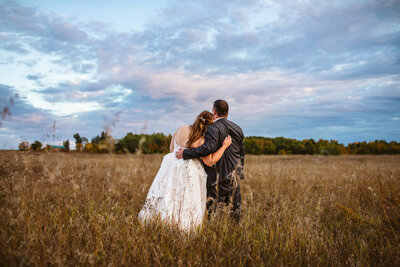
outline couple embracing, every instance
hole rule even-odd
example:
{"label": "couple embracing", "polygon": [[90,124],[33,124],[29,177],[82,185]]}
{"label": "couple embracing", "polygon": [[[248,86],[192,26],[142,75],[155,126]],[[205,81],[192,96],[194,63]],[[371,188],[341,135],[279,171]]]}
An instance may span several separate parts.
{"label": "couple embracing", "polygon": [[207,209],[209,217],[214,213],[217,207],[228,206],[234,219],[238,222],[240,218],[241,206],[241,197],[239,181],[244,178],[243,170],[244,160],[244,154],[243,133],[240,127],[227,119],[229,110],[228,102],[221,100],[216,100],[213,106],[212,113],[204,111],[198,115],[194,123],[189,126],[181,126],[173,135],[170,146],[171,153],[164,156],[161,166],[150,188],[144,205],[139,214],[139,221],[145,222],[157,217],[165,221],[177,224],[180,229],[187,230],[193,229],[202,223]]}

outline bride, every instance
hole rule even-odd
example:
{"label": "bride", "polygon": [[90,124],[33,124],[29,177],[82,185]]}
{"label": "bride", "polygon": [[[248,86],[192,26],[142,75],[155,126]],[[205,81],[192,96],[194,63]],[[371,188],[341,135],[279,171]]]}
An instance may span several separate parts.
{"label": "bride", "polygon": [[[206,203],[206,183],[207,175],[199,159],[187,160],[177,159],[174,152],[182,148],[198,147],[204,143],[204,134],[208,126],[213,123],[213,116],[209,111],[204,111],[197,116],[194,123],[189,126],[181,126],[174,134],[171,141],[170,148],[171,153],[164,156],[161,166],[150,188],[144,205],[138,216],[139,221],[143,223],[157,217],[165,221],[177,224],[180,229],[189,230],[201,224],[205,215]],[[222,146],[214,153],[200,159],[208,166],[212,166],[219,161],[225,150],[232,142],[231,138],[229,135],[224,141]]]}

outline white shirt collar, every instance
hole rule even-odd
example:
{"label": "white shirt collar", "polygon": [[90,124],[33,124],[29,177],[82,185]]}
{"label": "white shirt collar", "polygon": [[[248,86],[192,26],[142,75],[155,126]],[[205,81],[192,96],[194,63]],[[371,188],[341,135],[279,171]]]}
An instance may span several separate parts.
{"label": "white shirt collar", "polygon": [[223,118],[224,117],[220,117],[216,119],[213,121],[215,122]]}

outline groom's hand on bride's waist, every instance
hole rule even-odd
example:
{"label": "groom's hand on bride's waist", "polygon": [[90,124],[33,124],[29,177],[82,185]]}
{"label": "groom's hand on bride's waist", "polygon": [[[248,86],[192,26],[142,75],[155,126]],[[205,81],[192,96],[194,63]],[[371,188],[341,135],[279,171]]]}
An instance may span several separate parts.
{"label": "groom's hand on bride's waist", "polygon": [[183,150],[185,149],[182,148],[180,149],[176,152],[175,153],[177,159],[182,159],[183,157]]}

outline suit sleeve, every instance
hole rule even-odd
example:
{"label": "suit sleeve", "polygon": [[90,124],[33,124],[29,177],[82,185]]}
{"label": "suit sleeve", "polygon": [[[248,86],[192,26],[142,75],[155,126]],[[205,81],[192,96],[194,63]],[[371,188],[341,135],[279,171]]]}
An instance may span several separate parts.
{"label": "suit sleeve", "polygon": [[243,137],[241,142],[240,149],[240,157],[242,168],[244,165],[245,149],[244,146],[244,139]]}
{"label": "suit sleeve", "polygon": [[205,134],[205,140],[204,144],[196,148],[185,149],[183,152],[183,158],[184,160],[203,157],[215,152],[218,148],[218,132],[216,127],[209,126]]}
{"label": "suit sleeve", "polygon": [[244,136],[242,133],[241,138],[241,143],[239,144],[239,148],[240,160],[241,164],[239,170],[239,175],[241,180],[245,179],[244,178],[244,159],[245,155],[244,140]]}

